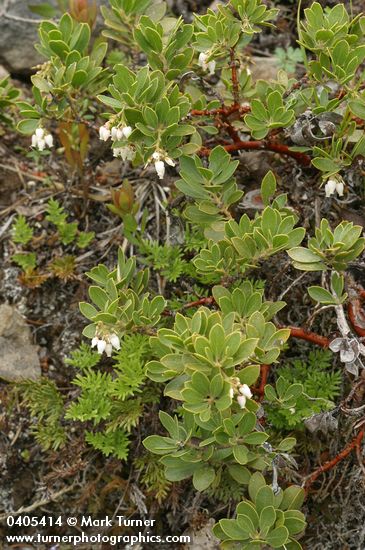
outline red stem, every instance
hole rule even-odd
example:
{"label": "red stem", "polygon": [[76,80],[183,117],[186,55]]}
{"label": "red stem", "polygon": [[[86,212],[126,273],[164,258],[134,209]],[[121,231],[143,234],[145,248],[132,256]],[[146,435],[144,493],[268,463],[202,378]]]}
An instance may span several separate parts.
{"label": "red stem", "polygon": [[270,371],[271,365],[263,364],[262,364],[260,368],[260,385],[256,388],[254,390],[257,395],[259,395],[259,402],[261,402],[264,396],[265,387],[267,383],[268,376]]}
{"label": "red stem", "polygon": [[[311,342],[324,348],[328,347],[331,341],[326,337],[319,335],[315,333],[306,331],[299,327],[287,327],[290,331],[292,337],[305,340]],[[285,328],[284,326],[280,328]]]}
{"label": "red stem", "polygon": [[248,106],[242,106],[235,104],[230,105],[232,106],[227,107],[223,107],[215,109],[210,110],[206,109],[207,110],[202,110],[194,109],[190,111],[190,116],[207,116],[214,117],[220,114],[226,116],[228,116],[234,113],[238,112],[242,114],[248,113],[252,109]]}
{"label": "red stem", "polygon": [[[291,151],[287,145],[263,140],[261,141],[239,141],[224,147],[227,152],[232,152],[240,150],[267,150],[279,153],[285,155],[289,156],[295,159],[301,164],[307,166],[311,164],[311,158],[307,155],[303,153],[296,151]],[[209,156],[211,150],[210,148],[202,147],[198,153],[202,156]]]}
{"label": "red stem", "polygon": [[230,59],[232,87],[232,91],[234,100],[234,105],[239,105],[240,101],[239,100],[239,85],[237,71],[237,67],[235,57],[235,52],[234,48],[230,48]]}
{"label": "red stem", "polygon": [[341,461],[347,457],[352,451],[352,450],[360,448],[361,443],[365,433],[365,428],[362,428],[360,431],[346,447],[332,459],[326,462],[314,471],[311,475],[307,480],[305,484],[305,489],[307,493],[310,487],[322,473],[327,471],[331,469],[337,465]]}
{"label": "red stem", "polygon": [[363,309],[362,305],[365,299],[365,289],[357,289],[357,297],[350,299],[347,309],[349,319],[352,325],[354,330],[358,336],[363,337],[365,336],[365,313]]}
{"label": "red stem", "polygon": [[205,297],[198,300],[185,304],[180,308],[183,309],[189,309],[187,308],[197,307],[201,305],[210,305],[214,303],[215,303],[215,301],[214,297]]}

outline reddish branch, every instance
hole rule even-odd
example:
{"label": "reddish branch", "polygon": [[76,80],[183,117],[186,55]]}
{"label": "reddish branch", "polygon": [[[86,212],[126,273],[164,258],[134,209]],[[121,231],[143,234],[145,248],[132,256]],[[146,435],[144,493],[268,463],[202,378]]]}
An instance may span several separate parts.
{"label": "reddish branch", "polygon": [[[304,329],[297,327],[288,327],[290,331],[292,337],[305,340],[311,342],[324,348],[328,347],[331,341],[326,337],[317,334],[312,332],[305,331]],[[284,326],[280,328],[285,328]]]}
{"label": "reddish branch", "polygon": [[[297,162],[305,166],[310,165],[311,161],[310,156],[300,152],[296,151],[291,151],[287,145],[273,142],[266,140],[259,141],[239,141],[224,147],[226,151],[231,152],[242,150],[266,150],[276,152],[283,155],[289,156],[297,160]],[[199,154],[202,156],[209,156],[211,149],[204,147],[200,149]]]}
{"label": "reddish branch", "polygon": [[352,298],[350,293],[350,299],[347,310],[349,318],[354,330],[358,336],[365,337],[365,313],[363,307],[363,303],[365,300],[365,289],[356,289],[356,295]]}
{"label": "reddish branch", "polygon": [[227,117],[235,113],[245,114],[251,111],[250,106],[242,106],[237,104],[233,104],[227,107],[224,106],[220,108],[209,110],[208,109],[204,110],[200,110],[194,109],[190,111],[190,116],[205,116],[214,117],[218,115],[223,115]]}
{"label": "reddish branch", "polygon": [[347,446],[331,460],[328,461],[314,471],[307,480],[305,484],[305,489],[307,493],[310,487],[316,480],[321,474],[335,467],[338,463],[346,458],[354,449],[359,450],[360,446],[365,433],[365,428],[362,428],[359,432]]}
{"label": "reddish branch", "polygon": [[181,309],[186,309],[194,307],[198,307],[202,305],[210,305],[214,303],[215,303],[214,297],[205,297],[200,299],[183,305]]}
{"label": "reddish branch", "polygon": [[230,48],[230,63],[231,71],[232,91],[235,105],[239,105],[240,101],[239,100],[239,85],[237,72],[237,68],[235,56],[235,52],[234,48]]}
{"label": "reddish branch", "polygon": [[271,365],[263,364],[262,364],[260,368],[260,383],[258,387],[254,389],[254,391],[259,397],[259,401],[262,401],[263,397],[264,397],[265,387],[267,383],[268,377],[270,371]]}

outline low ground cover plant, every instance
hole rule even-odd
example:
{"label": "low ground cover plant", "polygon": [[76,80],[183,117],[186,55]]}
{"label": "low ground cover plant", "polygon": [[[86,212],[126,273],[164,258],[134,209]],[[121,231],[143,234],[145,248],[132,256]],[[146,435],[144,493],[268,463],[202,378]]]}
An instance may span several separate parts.
{"label": "low ground cover plant", "polygon": [[[123,168],[147,176],[158,208],[157,237],[152,237],[146,195],[138,192],[136,178],[124,179],[113,191],[104,213],[121,224],[112,259],[93,264],[88,271],[88,295],[78,306],[86,321],[81,345],[67,359],[73,399],[69,399],[50,378],[20,384],[23,399],[37,422],[32,431],[44,449],[63,449],[76,428],[85,443],[103,454],[139,468],[145,489],[161,503],[178,482],[191,483],[195,491],[223,503],[212,531],[224,549],[267,548],[300,549],[307,524],[303,504],[318,477],[346,458],[354,450],[363,471],[362,441],[365,430],[360,408],[350,413],[355,390],[363,385],[364,327],[361,306],[365,293],[350,272],[360,264],[365,242],[360,224],[334,216],[330,206],[351,195],[363,196],[364,121],[365,117],[365,15],[355,15],[342,4],[324,8],[317,1],[298,13],[297,43],[287,51],[275,49],[281,63],[275,79],[252,79],[249,52],[258,34],[274,30],[279,10],[260,0],[230,0],[193,17],[190,23],[167,12],[166,4],[149,0],[112,0],[102,11],[104,31],[92,40],[90,20],[75,7],[57,19],[40,23],[38,50],[45,60],[32,77],[32,99],[18,101],[18,131],[28,137],[30,148],[65,157],[85,198],[90,191],[85,174],[96,139],[103,155],[121,160]],[[80,229],[79,221],[71,221],[58,199],[50,199],[44,211],[53,239],[67,254],[38,266],[36,253],[30,249],[37,238],[31,222],[19,214],[12,225],[13,261],[22,268],[21,282],[35,288],[52,274],[66,281],[73,278],[78,251],[92,248],[98,233]],[[308,430],[317,437],[330,423],[346,425],[347,440],[335,456],[305,472],[300,456]],[[261,178],[253,209],[242,206],[248,195],[240,151],[270,153],[271,169]],[[317,217],[308,224],[294,198],[297,179],[282,193],[279,166],[288,166],[313,182],[310,198]],[[298,284],[311,315],[301,323],[291,293]],[[2,121],[17,95],[3,80],[4,102],[0,99]],[[277,293],[274,288],[289,269],[292,282]],[[292,345],[297,339],[307,342],[305,354]],[[134,435],[138,427],[140,439],[137,454]],[[328,320],[316,333],[319,318]],[[296,77],[297,63],[304,75]],[[160,210],[166,214],[160,225]]]}

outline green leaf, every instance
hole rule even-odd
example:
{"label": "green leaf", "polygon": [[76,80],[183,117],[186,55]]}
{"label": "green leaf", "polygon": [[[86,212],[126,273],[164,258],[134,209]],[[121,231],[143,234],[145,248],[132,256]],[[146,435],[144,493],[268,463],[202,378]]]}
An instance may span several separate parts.
{"label": "green leaf", "polygon": [[256,530],[259,526],[259,517],[257,512],[255,508],[251,502],[247,501],[243,501],[238,504],[236,511],[237,515],[244,515],[248,517],[251,521]]}
{"label": "green leaf", "polygon": [[269,437],[267,433],[261,432],[254,432],[249,434],[244,437],[244,442],[248,444],[255,445],[260,445],[264,443],[268,438]]}
{"label": "green leaf", "polygon": [[260,513],[265,507],[274,505],[274,496],[272,488],[266,485],[260,488],[257,492],[255,499],[255,505],[258,513]]}
{"label": "green leaf", "polygon": [[108,300],[108,296],[104,290],[99,287],[95,286],[90,286],[89,289],[89,295],[91,299],[100,309],[104,309],[105,306]]}
{"label": "green leaf", "polygon": [[223,519],[219,521],[219,525],[225,534],[232,540],[246,540],[249,538],[249,534],[247,532],[240,528],[236,520],[228,519]]}
{"label": "green leaf", "polygon": [[260,375],[260,366],[258,365],[249,365],[240,370],[238,374],[239,379],[242,384],[246,384],[249,386],[251,386],[256,382]]}
{"label": "green leaf", "polygon": [[177,450],[177,444],[173,439],[156,435],[152,435],[144,439],[143,443],[144,447],[153,453],[157,454],[162,455],[173,452]]}
{"label": "green leaf", "polygon": [[175,420],[175,419],[163,411],[159,411],[159,418],[161,423],[165,428],[168,432],[171,438],[174,439],[178,439],[179,437],[179,429],[178,424]]}
{"label": "green leaf", "polygon": [[289,537],[289,532],[287,528],[283,526],[279,527],[278,527],[269,533],[266,538],[267,542],[274,548],[279,548],[281,547],[288,541]]}
{"label": "green leaf", "polygon": [[251,474],[249,470],[245,467],[241,465],[233,464],[235,465],[229,465],[228,468],[228,472],[230,475],[237,483],[246,485],[248,484],[251,477]]}
{"label": "green leaf", "polygon": [[310,263],[319,262],[323,259],[322,258],[310,250],[306,248],[302,247],[294,247],[288,251],[288,254],[294,261],[302,263]]}
{"label": "green leaf", "polygon": [[243,465],[247,464],[248,460],[248,448],[242,445],[237,445],[233,447],[233,454],[235,459],[239,464]]}
{"label": "green leaf", "polygon": [[308,293],[312,299],[320,303],[325,304],[336,304],[336,300],[332,294],[327,290],[319,286],[312,286],[307,289]]}
{"label": "green leaf", "polygon": [[294,485],[287,488],[284,492],[283,499],[280,505],[280,509],[283,510],[299,509],[302,505],[305,497],[305,493],[303,489]]}
{"label": "green leaf", "polygon": [[98,313],[98,312],[95,307],[90,304],[86,302],[80,302],[79,304],[79,308],[82,314],[83,315],[88,319],[93,320],[93,319]]}
{"label": "green leaf", "polygon": [[304,529],[306,525],[305,518],[304,520],[304,515],[300,512],[296,510],[289,510],[284,512],[284,522],[285,526],[288,530],[290,535],[295,535],[301,533]]}
{"label": "green leaf", "polygon": [[262,509],[260,516],[259,524],[260,526],[260,531],[264,531],[266,535],[269,530],[271,526],[275,523],[276,519],[276,513],[274,507],[270,505]]}
{"label": "green leaf", "polygon": [[333,160],[319,157],[315,157],[317,158],[312,159],[312,164],[318,169],[323,172],[334,173],[338,172],[340,168],[340,166]]}
{"label": "green leaf", "polygon": [[281,441],[277,447],[277,451],[282,452],[287,452],[291,450],[292,450],[296,443],[296,439],[293,437],[287,437]]}
{"label": "green leaf", "polygon": [[28,8],[31,12],[41,16],[42,17],[46,19],[51,19],[57,16],[57,9],[48,3],[42,3],[40,4],[28,4]]}
{"label": "green leaf", "polygon": [[261,487],[267,486],[266,485],[265,479],[263,476],[260,472],[255,472],[252,476],[250,480],[248,489],[250,498],[254,503],[256,500],[256,496]]}
{"label": "green leaf", "polygon": [[34,118],[32,119],[26,119],[19,122],[17,126],[18,131],[21,133],[29,135],[34,133],[37,128],[38,128],[39,124],[39,118],[35,119]]}
{"label": "green leaf", "polygon": [[210,467],[203,467],[203,468],[196,470],[193,475],[193,484],[196,490],[203,491],[207,489],[213,482],[215,478],[215,472],[214,468]]}
{"label": "green leaf", "polygon": [[351,100],[353,101],[349,101],[349,106],[352,112],[355,116],[365,120],[365,103],[361,101],[357,100]]}
{"label": "green leaf", "polygon": [[262,181],[261,188],[261,195],[263,202],[263,203],[266,207],[270,202],[271,196],[272,198],[275,193],[276,189],[276,179],[272,171],[269,171],[265,176]]}

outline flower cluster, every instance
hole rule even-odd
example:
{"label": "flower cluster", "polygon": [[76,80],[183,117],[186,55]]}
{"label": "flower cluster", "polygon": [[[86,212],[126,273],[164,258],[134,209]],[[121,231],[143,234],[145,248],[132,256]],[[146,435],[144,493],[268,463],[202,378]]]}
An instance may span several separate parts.
{"label": "flower cluster", "polygon": [[47,147],[52,148],[53,146],[53,137],[50,133],[46,133],[46,131],[42,128],[40,127],[36,129],[34,134],[32,135],[31,142],[32,147],[37,148],[38,148],[38,150],[42,151]]}
{"label": "flower cluster", "polygon": [[210,54],[209,52],[201,52],[199,56],[198,63],[198,64],[204,71],[208,71],[209,69],[209,75],[213,75],[215,73],[216,63],[214,60],[208,61]]}
{"label": "flower cluster", "polygon": [[133,131],[132,127],[128,126],[123,126],[117,127],[115,126],[110,129],[110,122],[108,122],[99,128],[99,136],[100,140],[104,141],[108,141],[111,137],[113,141],[119,141],[123,139],[123,138],[128,139]]}
{"label": "flower cluster", "polygon": [[109,335],[105,335],[100,339],[97,335],[92,339],[91,346],[92,348],[96,347],[99,354],[101,354],[105,351],[106,355],[111,358],[113,348],[120,351],[120,340],[118,336],[114,333]]}
{"label": "flower cluster", "polygon": [[[253,395],[248,385],[246,384],[242,384],[237,387],[239,393],[237,397],[237,401],[241,409],[245,408],[246,403],[247,399],[251,399]],[[233,398],[235,393],[235,391],[232,386],[230,389],[230,397]]]}
{"label": "flower cluster", "polygon": [[344,182],[340,175],[335,176],[335,177],[328,179],[327,184],[326,182],[325,189],[326,197],[329,197],[336,192],[341,197],[343,196],[344,192]]}
{"label": "flower cluster", "polygon": [[[108,122],[99,128],[99,139],[103,141],[108,141],[111,137],[112,141],[128,140],[134,129],[130,126],[114,126],[110,129],[110,122]],[[132,146],[128,144],[120,147],[113,147],[113,157],[120,157],[124,161],[132,161],[135,156],[135,151]]]}

